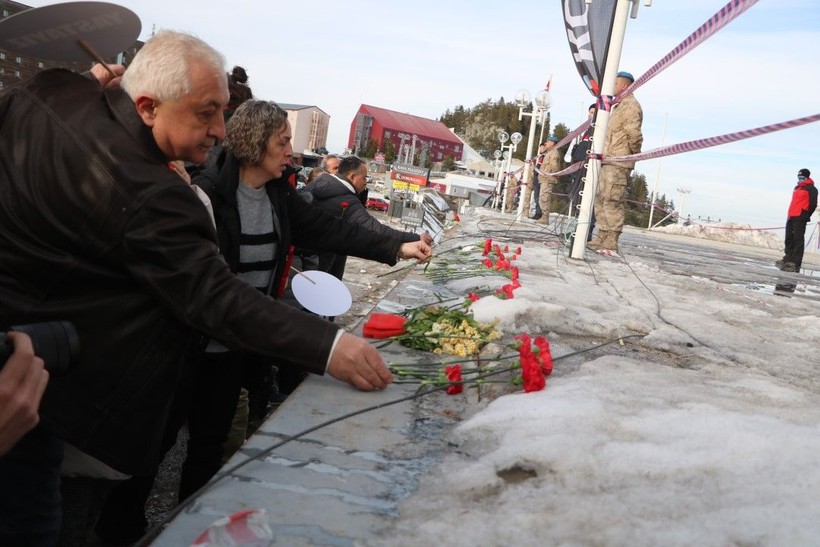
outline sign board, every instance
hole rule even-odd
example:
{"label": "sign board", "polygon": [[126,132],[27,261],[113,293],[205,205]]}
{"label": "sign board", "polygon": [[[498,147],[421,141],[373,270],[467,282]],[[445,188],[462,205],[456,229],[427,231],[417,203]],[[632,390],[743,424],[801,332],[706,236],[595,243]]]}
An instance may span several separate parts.
{"label": "sign board", "polygon": [[439,182],[430,182],[428,186],[430,188],[442,193],[447,193],[447,186],[445,183]]}
{"label": "sign board", "polygon": [[385,161],[385,156],[383,153],[379,152],[374,156],[374,161],[378,163],[384,163]]}
{"label": "sign board", "polygon": [[406,164],[394,164],[391,170],[390,177],[394,182],[394,188],[395,186],[395,182],[412,184],[418,186],[426,186],[429,179],[429,169]]}
{"label": "sign board", "polygon": [[412,184],[405,182],[401,182],[394,180],[393,183],[393,191],[407,191],[418,192],[421,187],[417,184]]}
{"label": "sign board", "polygon": [[409,226],[419,227],[423,225],[424,221],[424,209],[421,207],[404,207],[402,211],[401,220],[402,223]]}

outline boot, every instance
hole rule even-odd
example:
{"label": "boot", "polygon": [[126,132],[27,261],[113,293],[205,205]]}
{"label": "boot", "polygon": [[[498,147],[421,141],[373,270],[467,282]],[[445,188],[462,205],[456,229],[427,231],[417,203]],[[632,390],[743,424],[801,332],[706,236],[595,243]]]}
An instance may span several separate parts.
{"label": "boot", "polygon": [[599,230],[593,238],[587,243],[586,247],[591,250],[596,251],[601,248],[605,237],[608,232],[601,231]]}
{"label": "boot", "polygon": [[614,231],[610,231],[604,233],[600,247],[601,250],[618,251],[618,240],[621,232]]}

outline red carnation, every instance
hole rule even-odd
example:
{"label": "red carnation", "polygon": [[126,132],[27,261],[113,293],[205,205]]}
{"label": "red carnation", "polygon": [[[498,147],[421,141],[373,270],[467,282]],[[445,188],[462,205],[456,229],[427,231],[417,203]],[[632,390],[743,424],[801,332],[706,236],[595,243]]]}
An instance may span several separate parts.
{"label": "red carnation", "polygon": [[482,264],[488,268],[492,269],[493,265],[492,261],[488,258],[483,261]]}
{"label": "red carnation", "polygon": [[516,254],[520,255],[522,251],[521,245],[520,247],[519,245],[516,249]]}
{"label": "red carnation", "polygon": [[507,284],[503,286],[502,285],[501,289],[496,290],[496,295],[504,299],[514,299],[513,291],[516,287],[511,284]]}
{"label": "red carnation", "polygon": [[522,376],[524,391],[528,393],[530,392],[543,390],[546,385],[546,381],[543,373],[537,362],[533,358],[525,361],[523,359],[521,363],[522,369]]}
{"label": "red carnation", "polygon": [[487,256],[489,254],[492,247],[492,240],[491,238],[487,238],[484,245],[483,256]]}
{"label": "red carnation", "polygon": [[470,301],[474,302],[479,300],[480,298],[480,296],[475,293],[468,293],[467,297]]}
{"label": "red carnation", "polygon": [[459,222],[460,220],[460,218],[458,214],[454,212],[454,221]]}
{"label": "red carnation", "polygon": [[462,374],[461,365],[445,366],[445,374],[448,380],[451,384],[447,387],[446,394],[451,395],[458,394],[463,392]]}
{"label": "red carnation", "polygon": [[550,346],[548,341],[544,336],[539,336],[534,339],[534,343],[539,351],[538,356],[537,357],[541,364],[541,369],[545,376],[549,376],[553,370],[553,361],[551,355]]}
{"label": "red carnation", "polygon": [[545,387],[546,383],[544,374],[536,356],[532,353],[532,346],[530,338],[526,333],[515,337],[522,342],[519,347],[519,360],[521,368],[522,378],[525,392],[540,391]]}

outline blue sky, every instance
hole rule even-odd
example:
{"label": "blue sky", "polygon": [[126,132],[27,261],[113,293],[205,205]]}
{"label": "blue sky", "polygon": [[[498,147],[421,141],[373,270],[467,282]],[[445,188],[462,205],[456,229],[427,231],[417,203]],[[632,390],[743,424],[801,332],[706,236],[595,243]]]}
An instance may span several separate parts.
{"label": "blue sky", "polygon": [[[288,103],[315,104],[331,116],[328,148],[340,152],[346,144],[350,124],[361,102],[434,119],[458,104],[469,107],[489,98],[511,100],[521,87],[535,94],[553,73],[551,117],[554,124],[562,122],[574,129],[582,120],[583,110],[592,100],[572,63],[558,0],[537,3],[520,0],[497,2],[370,2],[362,0],[273,3],[245,0],[216,4],[189,1],[124,0],[118,3],[132,9],[143,22],[143,40],[154,26],[193,32],[223,52],[230,63],[246,67],[256,97]],[[660,147],[665,117],[669,115],[665,145],[762,126],[820,112],[820,0],[761,0],[735,21],[639,89],[636,95],[644,109],[644,150]],[[691,189],[683,212],[762,227],[782,226],[798,168],[807,167],[820,177],[820,124],[814,124],[712,149],[638,163],[637,170],[645,174],[651,189],[659,171],[658,190],[677,201],[677,188]],[[720,0],[655,0],[650,8],[641,5],[637,18],[628,22],[620,68],[641,75],[727,3]],[[38,7],[52,2],[29,2]]]}

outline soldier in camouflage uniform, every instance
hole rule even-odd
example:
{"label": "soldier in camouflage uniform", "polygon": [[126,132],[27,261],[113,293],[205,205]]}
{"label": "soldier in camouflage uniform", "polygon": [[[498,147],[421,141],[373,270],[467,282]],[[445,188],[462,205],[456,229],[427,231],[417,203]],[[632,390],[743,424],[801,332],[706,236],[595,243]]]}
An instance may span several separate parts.
{"label": "soldier in camouflage uniform", "polygon": [[[629,174],[634,167],[635,161],[602,164],[595,201],[594,208],[598,233],[587,245],[589,249],[600,250],[617,251],[618,241],[624,222],[624,199]],[[613,109],[610,119],[603,154],[604,160],[608,157],[633,155],[640,152],[643,139],[641,128],[643,113],[640,105],[631,93],[622,99]],[[629,72],[619,72],[616,79],[615,94],[619,94],[635,81]]]}
{"label": "soldier in camouflage uniform", "polygon": [[[558,178],[539,173],[540,192],[539,197],[539,206],[542,212],[542,216],[536,221],[541,224],[549,224],[550,204],[553,190]],[[554,173],[560,171],[563,167],[562,154],[556,145],[559,140],[556,136],[550,136],[547,141],[546,146],[546,155],[542,164],[541,169],[541,173]]]}

